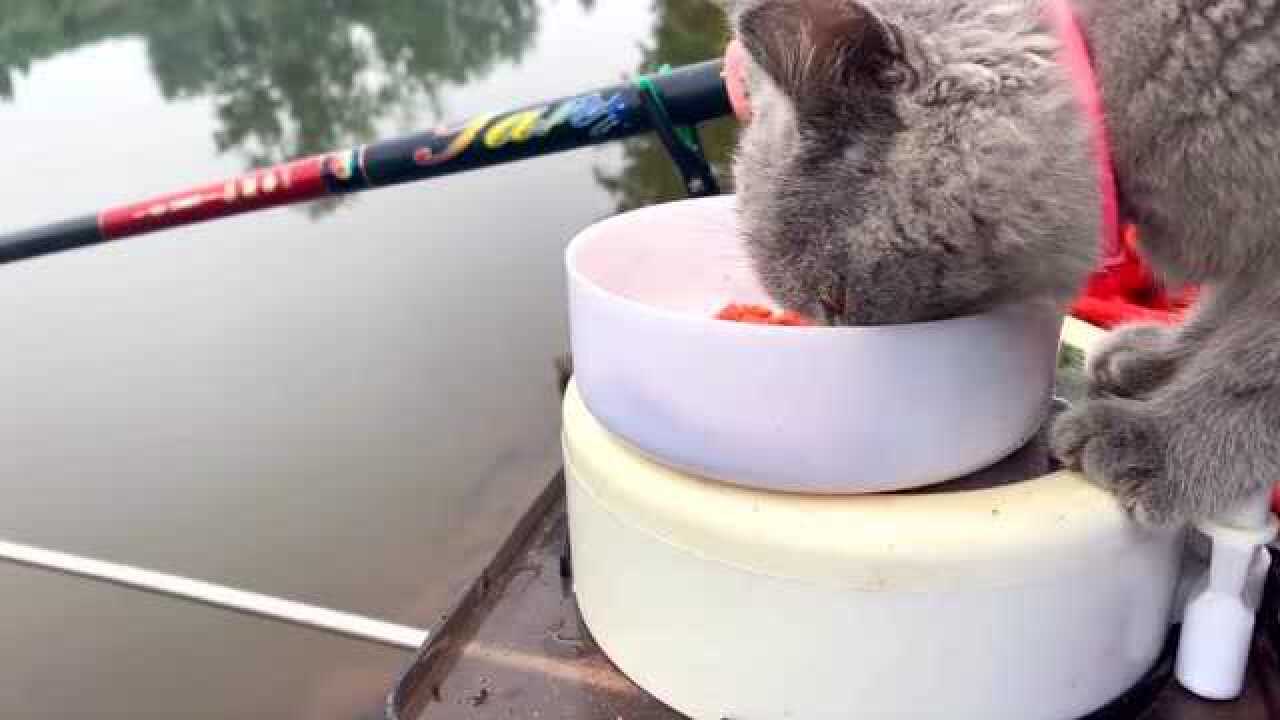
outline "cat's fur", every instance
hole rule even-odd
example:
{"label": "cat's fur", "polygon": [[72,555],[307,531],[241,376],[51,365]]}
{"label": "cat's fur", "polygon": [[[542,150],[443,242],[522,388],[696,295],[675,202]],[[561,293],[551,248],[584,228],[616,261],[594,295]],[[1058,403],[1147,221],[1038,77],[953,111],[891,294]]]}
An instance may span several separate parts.
{"label": "cat's fur", "polygon": [[747,81],[754,119],[743,132],[734,164],[740,215],[758,273],[777,302],[833,323],[874,324],[922,321],[978,312],[1002,303],[1036,297],[1063,304],[1076,293],[1096,257],[1100,213],[1089,131],[1063,68],[1055,61],[1056,39],[1026,3],[973,0],[892,0],[882,12],[849,0],[749,0],[732,3],[733,27],[750,55]]}
{"label": "cat's fur", "polygon": [[[1087,125],[1064,71],[1054,60],[1058,42],[1038,0],[727,0],[732,27],[747,49],[753,120],[742,136],[735,171],[745,231],[758,272],[780,304],[836,323],[865,324],[917,321],[969,313],[1011,300],[1063,303],[1073,297],[1094,260],[1101,217]],[[1280,247],[1272,236],[1280,227],[1280,0],[1076,0],[1102,86],[1124,213],[1140,226],[1143,250],[1166,281],[1201,283],[1206,289],[1191,321],[1177,331],[1142,326],[1114,333],[1090,362],[1094,396],[1058,421],[1052,438],[1059,457],[1117,495],[1141,521],[1164,523],[1215,514],[1280,478]]]}

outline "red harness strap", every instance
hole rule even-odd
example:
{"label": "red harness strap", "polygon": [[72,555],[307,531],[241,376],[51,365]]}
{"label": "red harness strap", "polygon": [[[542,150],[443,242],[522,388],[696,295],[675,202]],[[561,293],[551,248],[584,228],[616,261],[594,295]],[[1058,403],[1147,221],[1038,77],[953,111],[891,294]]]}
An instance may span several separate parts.
{"label": "red harness strap", "polygon": [[1150,322],[1174,324],[1180,321],[1197,295],[1194,288],[1172,294],[1161,287],[1140,255],[1137,246],[1137,229],[1129,224],[1123,230],[1118,249],[1103,260],[1101,265],[1090,278],[1084,290],[1071,309],[1071,314],[1081,320],[1106,329],[1133,322]]}

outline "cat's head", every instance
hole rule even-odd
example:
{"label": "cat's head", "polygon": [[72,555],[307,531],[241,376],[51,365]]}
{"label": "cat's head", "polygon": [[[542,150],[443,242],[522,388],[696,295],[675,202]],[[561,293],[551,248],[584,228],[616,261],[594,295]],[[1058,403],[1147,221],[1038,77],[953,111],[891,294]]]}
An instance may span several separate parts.
{"label": "cat's head", "polygon": [[1039,292],[1063,303],[1077,290],[1093,261],[1099,223],[1096,177],[1086,122],[1056,57],[1057,41],[1036,12],[1038,0],[889,0],[877,5],[855,0],[729,0],[727,8],[735,35],[747,52],[746,82],[753,116],[741,136],[734,166],[741,221],[754,264],[768,291],[784,306],[837,324],[911,321],[967,313]]}

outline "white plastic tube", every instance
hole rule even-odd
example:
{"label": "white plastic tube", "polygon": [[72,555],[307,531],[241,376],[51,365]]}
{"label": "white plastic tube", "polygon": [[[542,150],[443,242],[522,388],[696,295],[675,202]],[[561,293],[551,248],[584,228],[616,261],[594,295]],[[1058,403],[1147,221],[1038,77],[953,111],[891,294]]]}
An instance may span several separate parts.
{"label": "white plastic tube", "polygon": [[1242,693],[1257,611],[1271,559],[1263,547],[1277,536],[1277,520],[1271,512],[1271,490],[1269,486],[1231,512],[1213,520],[1197,523],[1197,529],[1211,540],[1212,550],[1208,569],[1193,587],[1185,610],[1175,673],[1181,685],[1201,698],[1230,701]]}
{"label": "white plastic tube", "polygon": [[308,628],[412,651],[420,648],[428,637],[429,631],[354,614],[192,579],[11,542],[0,541],[0,560],[93,580],[108,582],[125,587],[200,603],[214,607],[285,622]]}

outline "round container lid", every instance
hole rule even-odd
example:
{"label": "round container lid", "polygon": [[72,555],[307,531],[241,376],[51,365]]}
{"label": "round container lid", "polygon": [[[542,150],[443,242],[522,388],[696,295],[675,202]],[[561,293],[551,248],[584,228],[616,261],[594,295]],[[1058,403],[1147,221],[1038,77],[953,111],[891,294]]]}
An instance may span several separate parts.
{"label": "round container lid", "polygon": [[1062,472],[993,488],[955,492],[838,496],[776,493],[739,487],[680,473],[648,459],[605,430],[584,406],[575,386],[571,385],[565,400],[563,441],[569,481],[579,483],[617,517],[689,552],[751,571],[778,577],[842,585],[865,590],[921,590],[1026,584],[1089,564],[1114,562],[1123,553],[1138,552],[1149,543],[1169,543],[1172,531],[1152,531],[1134,525],[1109,493],[1092,485],[1075,473]]}

